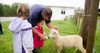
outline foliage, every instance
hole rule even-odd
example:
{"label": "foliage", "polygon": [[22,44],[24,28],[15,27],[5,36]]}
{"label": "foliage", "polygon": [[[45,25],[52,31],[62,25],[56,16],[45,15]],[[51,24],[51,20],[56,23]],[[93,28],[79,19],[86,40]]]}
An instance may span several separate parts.
{"label": "foliage", "polygon": [[4,4],[0,4],[0,16],[16,16],[16,13],[18,6],[19,3],[13,3],[12,5]]}

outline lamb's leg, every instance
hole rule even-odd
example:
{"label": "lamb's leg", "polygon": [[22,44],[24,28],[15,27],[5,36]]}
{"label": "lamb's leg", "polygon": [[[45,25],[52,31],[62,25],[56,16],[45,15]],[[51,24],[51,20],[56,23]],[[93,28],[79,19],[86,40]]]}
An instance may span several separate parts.
{"label": "lamb's leg", "polygon": [[83,48],[79,48],[79,49],[82,53],[86,53],[86,50]]}
{"label": "lamb's leg", "polygon": [[62,47],[58,47],[57,49],[57,53],[60,53],[62,49]]}
{"label": "lamb's leg", "polygon": [[60,51],[61,50],[57,49],[57,53],[60,53]]}
{"label": "lamb's leg", "polygon": [[78,38],[75,43],[75,47],[81,51],[82,53],[86,53],[86,51],[83,46],[82,41],[83,43],[83,39],[82,38]]}
{"label": "lamb's leg", "polygon": [[86,51],[83,46],[84,45],[80,44],[76,46],[82,53],[86,53]]}

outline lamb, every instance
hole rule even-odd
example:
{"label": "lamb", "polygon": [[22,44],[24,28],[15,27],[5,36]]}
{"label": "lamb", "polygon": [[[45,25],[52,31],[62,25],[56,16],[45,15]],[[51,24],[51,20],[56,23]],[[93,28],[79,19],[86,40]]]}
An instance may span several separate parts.
{"label": "lamb", "polygon": [[57,53],[61,53],[59,52],[64,48],[69,48],[67,47],[71,48],[69,47],[74,47],[78,49],[83,53],[86,53],[86,51],[83,47],[83,43],[82,45],[83,40],[81,36],[77,35],[73,35],[65,36],[60,36],[59,32],[55,29],[51,29],[50,32],[49,37],[52,38],[54,43],[57,48]]}

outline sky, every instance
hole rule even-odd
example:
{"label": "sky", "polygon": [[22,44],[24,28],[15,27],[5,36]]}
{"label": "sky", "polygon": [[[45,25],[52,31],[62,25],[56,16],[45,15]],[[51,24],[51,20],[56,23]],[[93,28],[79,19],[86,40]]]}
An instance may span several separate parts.
{"label": "sky", "polygon": [[85,0],[0,0],[0,3],[8,4],[11,5],[16,2],[23,3],[27,3],[31,5],[37,4],[48,5],[58,6],[62,6],[75,7],[79,7],[84,8]]}

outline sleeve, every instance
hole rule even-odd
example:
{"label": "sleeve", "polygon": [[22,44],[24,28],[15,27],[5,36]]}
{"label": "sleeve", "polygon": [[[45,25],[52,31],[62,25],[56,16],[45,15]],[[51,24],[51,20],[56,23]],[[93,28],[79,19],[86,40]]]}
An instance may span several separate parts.
{"label": "sleeve", "polygon": [[29,50],[33,50],[33,40],[32,29],[30,28],[31,29],[24,30],[23,33],[23,46],[27,49],[25,50],[31,51]]}
{"label": "sleeve", "polygon": [[29,22],[32,26],[33,27],[35,27],[37,22],[37,20],[34,16],[34,19],[31,15],[28,20]]}
{"label": "sleeve", "polygon": [[10,30],[13,32],[19,32],[21,30],[22,24],[23,21],[21,20],[15,19],[11,21],[11,24],[10,22],[8,29],[9,27],[9,31]]}

